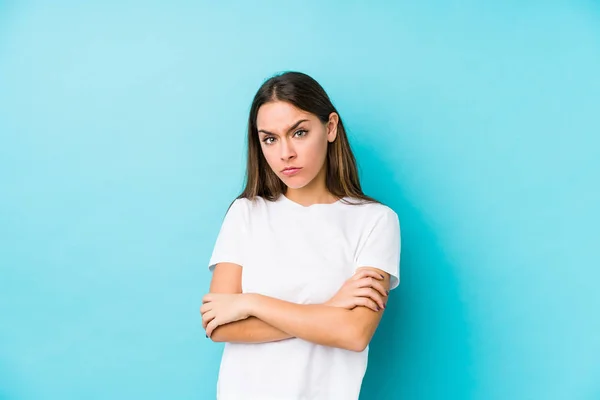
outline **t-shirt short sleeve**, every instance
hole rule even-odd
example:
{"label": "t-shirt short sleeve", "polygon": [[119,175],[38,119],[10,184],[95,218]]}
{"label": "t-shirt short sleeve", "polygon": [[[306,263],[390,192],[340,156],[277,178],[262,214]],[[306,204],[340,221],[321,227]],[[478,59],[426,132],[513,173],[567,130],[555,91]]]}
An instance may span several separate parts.
{"label": "t-shirt short sleeve", "polygon": [[245,206],[242,199],[236,199],[231,205],[226,214],[222,223],[209,263],[209,270],[212,272],[217,264],[224,262],[233,263],[242,266],[244,265],[245,250],[247,226],[247,215]]}
{"label": "t-shirt short sleeve", "polygon": [[385,212],[378,217],[357,255],[357,268],[364,267],[373,267],[384,271],[390,274],[390,289],[394,289],[399,285],[400,279],[400,263],[401,241],[400,224],[397,214],[391,209],[386,207]]}

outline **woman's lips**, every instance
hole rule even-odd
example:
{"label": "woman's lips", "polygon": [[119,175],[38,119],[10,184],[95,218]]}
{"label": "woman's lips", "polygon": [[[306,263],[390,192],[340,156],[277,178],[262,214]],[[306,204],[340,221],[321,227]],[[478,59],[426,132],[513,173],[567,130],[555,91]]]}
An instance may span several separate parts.
{"label": "woman's lips", "polygon": [[282,171],[283,174],[287,176],[292,176],[297,174],[301,169],[302,168],[290,168]]}

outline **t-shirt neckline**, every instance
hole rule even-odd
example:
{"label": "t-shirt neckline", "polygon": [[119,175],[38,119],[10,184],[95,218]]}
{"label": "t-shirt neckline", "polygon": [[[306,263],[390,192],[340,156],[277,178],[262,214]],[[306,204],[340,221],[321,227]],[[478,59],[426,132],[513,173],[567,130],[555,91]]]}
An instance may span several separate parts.
{"label": "t-shirt neckline", "polygon": [[317,203],[306,206],[305,206],[290,199],[282,193],[280,196],[279,200],[285,203],[287,203],[299,209],[307,210],[311,209],[327,207],[334,207],[342,203],[343,198],[340,199],[332,203]]}

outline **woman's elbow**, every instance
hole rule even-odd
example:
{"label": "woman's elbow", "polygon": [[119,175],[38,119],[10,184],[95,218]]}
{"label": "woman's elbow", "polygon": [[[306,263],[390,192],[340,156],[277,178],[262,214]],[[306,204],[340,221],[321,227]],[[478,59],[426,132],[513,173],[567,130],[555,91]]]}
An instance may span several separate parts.
{"label": "woman's elbow", "polygon": [[367,347],[369,343],[369,341],[361,337],[357,337],[351,344],[351,346],[349,346],[348,350],[356,352],[363,352]]}
{"label": "woman's elbow", "polygon": [[367,347],[370,341],[370,336],[365,333],[363,329],[357,329],[356,327],[352,327],[347,330],[347,334],[345,337],[341,347],[347,350],[355,352],[360,352],[364,351]]}

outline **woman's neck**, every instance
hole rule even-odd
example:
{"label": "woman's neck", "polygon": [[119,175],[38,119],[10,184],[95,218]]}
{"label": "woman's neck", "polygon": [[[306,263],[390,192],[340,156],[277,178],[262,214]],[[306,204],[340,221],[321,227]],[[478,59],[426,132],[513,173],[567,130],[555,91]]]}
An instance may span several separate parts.
{"label": "woman's neck", "polygon": [[329,204],[334,203],[339,200],[339,199],[329,192],[326,187],[324,181],[320,184],[310,184],[302,188],[296,189],[287,188],[285,195],[287,198],[295,202],[304,206],[309,206],[315,204]]}

